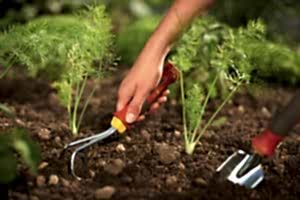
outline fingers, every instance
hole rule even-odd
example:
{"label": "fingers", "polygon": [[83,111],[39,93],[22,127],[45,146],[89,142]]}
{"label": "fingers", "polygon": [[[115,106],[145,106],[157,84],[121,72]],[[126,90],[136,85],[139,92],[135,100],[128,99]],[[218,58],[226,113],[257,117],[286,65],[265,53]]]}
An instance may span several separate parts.
{"label": "fingers", "polygon": [[119,90],[118,95],[118,100],[116,108],[117,112],[118,111],[122,110],[127,104],[128,106],[128,104],[134,95],[135,89],[135,87],[130,85],[122,84]]}
{"label": "fingers", "polygon": [[[128,110],[126,115],[126,119],[127,123],[132,123],[136,121],[141,121],[145,119],[144,115],[139,116],[143,104],[147,97],[149,93],[145,90],[139,90],[136,88],[129,85],[124,84],[124,86],[121,85],[118,96],[117,108],[117,111],[119,111],[125,107],[127,104],[128,106]],[[149,112],[153,112],[159,108],[161,104],[167,102],[167,97],[170,93],[170,91],[166,90],[158,100],[151,105]],[[133,99],[131,98],[134,97]]]}
{"label": "fingers", "polygon": [[130,102],[128,106],[128,110],[126,116],[126,122],[128,123],[132,123],[137,120],[140,114],[141,109],[149,93],[147,90],[135,90],[137,91],[134,95],[134,97],[131,102]]}

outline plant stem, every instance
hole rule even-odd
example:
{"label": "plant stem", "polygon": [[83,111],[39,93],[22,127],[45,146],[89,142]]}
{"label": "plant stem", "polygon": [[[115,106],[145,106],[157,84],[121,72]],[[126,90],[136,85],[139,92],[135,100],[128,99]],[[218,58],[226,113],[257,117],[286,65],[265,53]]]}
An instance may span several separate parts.
{"label": "plant stem", "polygon": [[73,112],[72,125],[72,130],[74,135],[77,135],[78,133],[77,119],[77,115],[79,104],[81,99],[86,85],[87,79],[87,75],[85,75],[83,81],[81,85],[79,84],[81,83],[77,83],[76,87],[75,100]]}
{"label": "plant stem", "polygon": [[0,79],[2,79],[9,71],[12,67],[14,63],[14,55],[12,55],[10,59],[9,57],[8,67],[5,68],[4,72],[0,74]]}
{"label": "plant stem", "polygon": [[72,103],[72,94],[68,94],[70,95],[69,100],[68,106],[67,107],[69,119],[69,127],[72,128],[72,109],[71,111]]}
{"label": "plant stem", "polygon": [[218,78],[219,78],[218,73],[217,73],[213,81],[209,87],[209,90],[207,95],[206,96],[204,103],[202,107],[200,116],[196,126],[192,134],[192,137],[191,142],[193,142],[196,136],[198,130],[201,124],[203,117],[205,111],[209,100],[215,85],[216,85]]}
{"label": "plant stem", "polygon": [[232,90],[227,96],[222,103],[217,109],[206,124],[204,128],[203,128],[195,141],[197,143],[200,139],[206,130],[210,125],[217,115],[222,109],[236,91],[240,85],[240,81]]}
{"label": "plant stem", "polygon": [[184,138],[186,142],[189,141],[187,129],[186,111],[185,106],[185,96],[184,87],[183,74],[180,70],[180,85],[182,106],[182,114],[183,124],[184,134]]}
{"label": "plant stem", "polygon": [[81,112],[77,125],[77,127],[78,131],[80,127],[82,122],[83,117],[86,111],[86,110],[91,98],[94,94],[96,90],[96,87],[94,87],[92,91],[90,93],[84,104],[84,106]]}
{"label": "plant stem", "polygon": [[197,143],[195,142],[189,141],[185,143],[185,151],[188,155],[192,155],[194,151],[195,147]]}
{"label": "plant stem", "polygon": [[70,116],[72,120],[72,122],[70,123],[72,123],[71,127],[73,135],[77,135],[78,131],[76,125],[77,112],[77,108],[79,103],[78,102],[79,91],[80,85],[78,82],[76,85],[76,88],[74,98],[74,105],[72,109],[72,116]]}

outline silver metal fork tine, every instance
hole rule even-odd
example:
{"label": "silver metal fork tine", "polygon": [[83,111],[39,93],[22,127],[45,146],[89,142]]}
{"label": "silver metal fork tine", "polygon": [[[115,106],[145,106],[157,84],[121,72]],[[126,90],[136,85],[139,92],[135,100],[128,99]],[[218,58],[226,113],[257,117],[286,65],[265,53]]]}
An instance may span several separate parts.
{"label": "silver metal fork tine", "polygon": [[100,133],[89,137],[77,140],[70,143],[65,146],[64,149],[74,146],[78,145],[79,144],[87,142],[99,137],[99,135],[103,134],[104,133]]}
{"label": "silver metal fork tine", "polygon": [[95,139],[102,136],[103,134],[104,136],[107,132],[111,132],[111,128],[105,131],[91,136],[81,139],[74,141],[66,145],[65,145],[64,149],[71,148],[69,147],[75,146],[79,144],[87,142]]}
{"label": "silver metal fork tine", "polygon": [[91,140],[91,141],[87,143],[82,145],[75,149],[71,156],[70,165],[71,172],[74,177],[79,180],[81,180],[81,178],[80,177],[76,175],[75,170],[75,161],[77,153],[82,150],[102,140],[102,138],[97,138],[93,140]]}
{"label": "silver metal fork tine", "polygon": [[[89,141],[87,139],[89,138],[90,140],[89,142],[80,146],[75,149],[71,156],[70,165],[71,172],[73,176],[79,180],[81,180],[81,178],[80,177],[76,175],[75,170],[75,161],[77,153],[82,150],[102,140],[106,138],[116,131],[114,128],[111,128],[106,131],[98,134],[92,137],[90,137],[83,139],[73,142],[74,143],[78,144],[83,143],[83,140],[85,141]],[[71,143],[73,147],[74,145],[76,145]],[[93,138],[92,141],[90,138]]]}

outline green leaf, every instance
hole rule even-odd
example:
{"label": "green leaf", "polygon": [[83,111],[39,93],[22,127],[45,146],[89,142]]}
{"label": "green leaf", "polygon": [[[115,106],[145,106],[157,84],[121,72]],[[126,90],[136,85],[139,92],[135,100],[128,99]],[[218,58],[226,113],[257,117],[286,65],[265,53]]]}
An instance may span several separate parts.
{"label": "green leaf", "polygon": [[10,118],[14,118],[15,116],[15,114],[5,105],[0,103],[0,112],[3,112],[6,116]]}
{"label": "green leaf", "polygon": [[12,130],[13,140],[13,144],[12,144],[16,151],[20,154],[23,161],[27,164],[30,169],[31,173],[36,173],[38,164],[41,160],[40,149],[38,145],[30,138],[26,130],[22,129],[17,129],[17,128]]}
{"label": "green leaf", "polygon": [[220,117],[217,119],[215,119],[211,126],[217,127],[221,126],[226,123],[228,119],[226,118],[228,117]]}
{"label": "green leaf", "polygon": [[66,107],[70,106],[72,97],[72,85],[65,80],[62,81],[53,83],[53,87],[58,90],[58,94],[59,100],[62,105]]}
{"label": "green leaf", "polygon": [[0,183],[6,184],[12,181],[13,181],[17,174],[17,162],[15,157],[14,156],[12,151],[9,151],[9,149],[3,150],[3,148],[0,152]]}
{"label": "green leaf", "polygon": [[200,88],[197,84],[194,84],[187,92],[187,97],[185,103],[187,114],[188,122],[189,120],[188,126],[188,130],[189,132],[193,132],[197,125],[197,123],[203,112],[201,101],[203,95]]}

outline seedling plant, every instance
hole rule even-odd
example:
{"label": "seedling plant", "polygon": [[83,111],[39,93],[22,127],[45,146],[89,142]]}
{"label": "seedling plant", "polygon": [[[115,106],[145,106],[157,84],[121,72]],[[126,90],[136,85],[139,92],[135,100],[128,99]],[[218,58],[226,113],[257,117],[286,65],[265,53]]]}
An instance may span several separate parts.
{"label": "seedling plant", "polygon": [[53,86],[57,89],[60,103],[67,108],[69,119],[69,125],[73,134],[77,134],[81,124],[90,99],[94,92],[97,85],[97,83],[84,100],[83,107],[79,110],[80,104],[86,91],[87,80],[92,77],[95,81],[100,80],[106,73],[108,69],[103,66],[109,66],[114,57],[111,51],[112,43],[111,22],[105,13],[105,8],[102,6],[94,6],[86,9],[73,15],[45,16],[32,21],[25,25],[19,25],[11,28],[5,33],[0,36],[0,61],[2,65],[6,67],[6,72],[12,66],[17,64],[25,66],[30,75],[46,78],[53,82]]}

